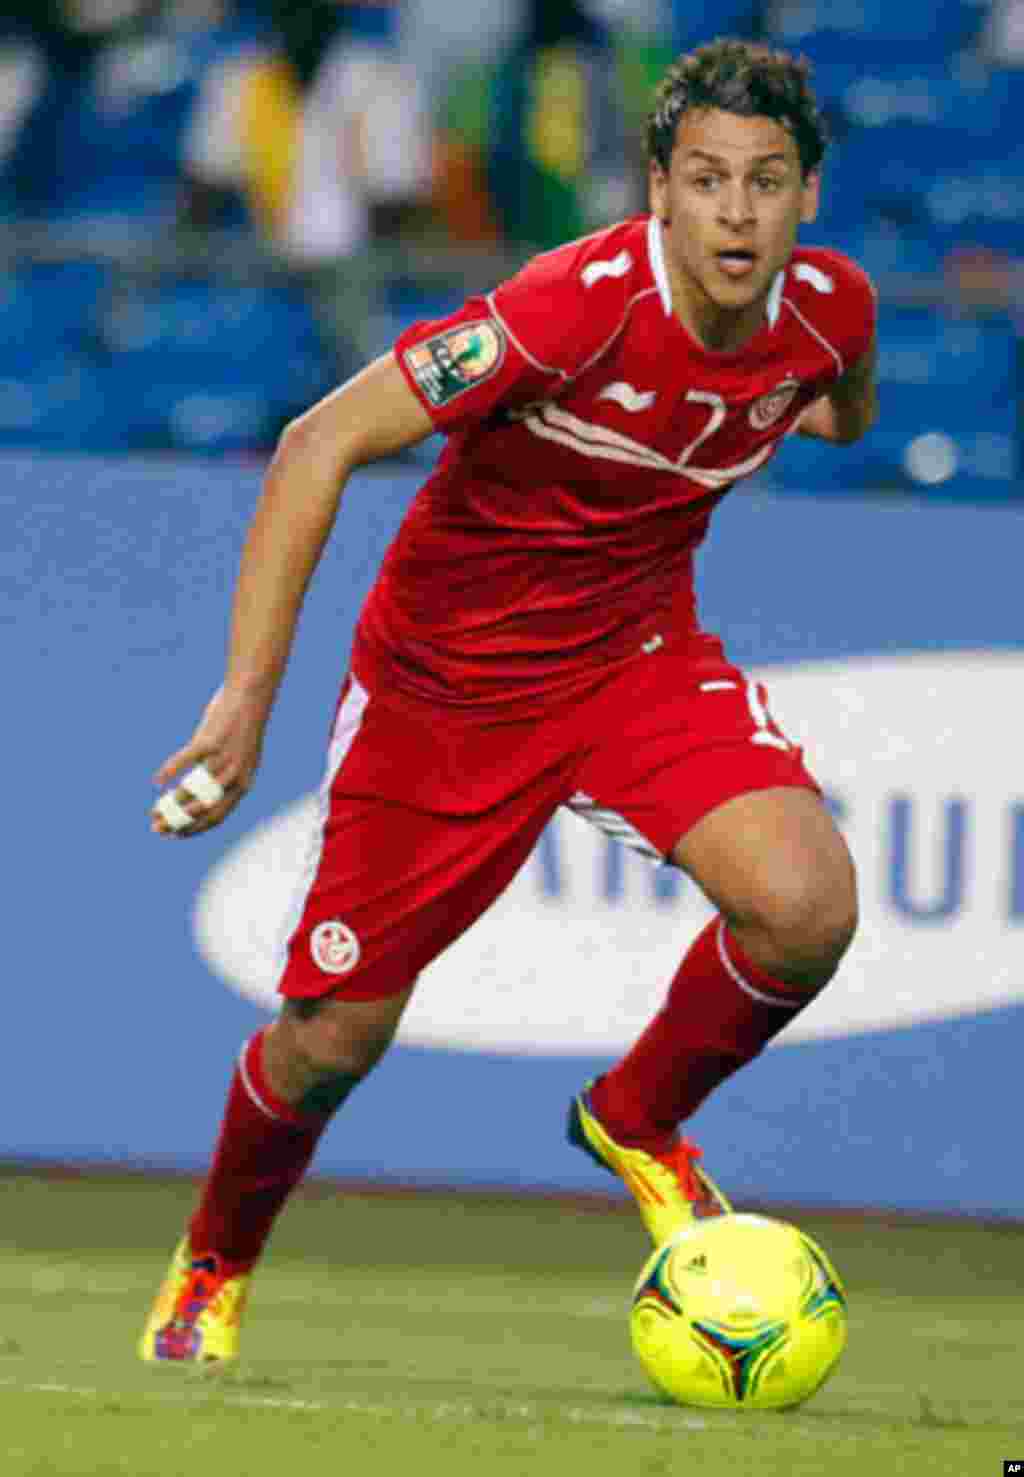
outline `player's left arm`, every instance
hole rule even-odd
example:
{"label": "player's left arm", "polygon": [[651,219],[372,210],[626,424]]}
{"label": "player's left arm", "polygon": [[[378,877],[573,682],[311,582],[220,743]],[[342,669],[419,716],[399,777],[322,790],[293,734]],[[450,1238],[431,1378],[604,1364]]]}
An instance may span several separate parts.
{"label": "player's left arm", "polygon": [[812,402],[799,420],[798,429],[800,434],[840,444],[849,444],[858,440],[871,428],[877,417],[876,344],[873,340],[864,354],[850,366],[825,395]]}

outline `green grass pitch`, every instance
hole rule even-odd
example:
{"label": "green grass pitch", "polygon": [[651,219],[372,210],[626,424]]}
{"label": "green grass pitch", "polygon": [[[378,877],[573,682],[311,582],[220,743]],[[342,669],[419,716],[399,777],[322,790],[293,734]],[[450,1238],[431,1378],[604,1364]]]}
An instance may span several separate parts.
{"label": "green grass pitch", "polygon": [[546,1201],[434,1193],[379,1197],[321,1191],[298,1198],[284,1215],[254,1287],[239,1366],[218,1374],[141,1365],[133,1353],[139,1326],[195,1192],[188,1183],[126,1178],[51,1179],[12,1174],[0,1180],[0,1471],[7,1477],[279,1477],[315,1471],[542,1477],[578,1472],[594,1477],[753,1472],[765,1477],[829,1477],[833,1474],[974,1477],[1001,1472],[1003,1459],[1024,1459],[1024,1309],[1020,1294],[1024,1232],[1018,1227],[895,1224],[804,1216],[800,1221],[835,1257],[850,1295],[850,1344],[834,1378],[807,1406],[786,1415],[738,1415],[684,1410],[662,1403],[648,1387],[628,1345],[627,1305],[631,1284],[646,1255],[646,1236],[629,1208],[611,1210]]}

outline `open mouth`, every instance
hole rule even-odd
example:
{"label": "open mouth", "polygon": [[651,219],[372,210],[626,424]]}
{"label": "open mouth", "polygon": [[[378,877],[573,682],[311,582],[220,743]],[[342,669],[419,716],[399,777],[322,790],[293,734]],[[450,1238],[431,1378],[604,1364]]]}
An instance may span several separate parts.
{"label": "open mouth", "polygon": [[740,248],[736,248],[716,253],[716,260],[721,270],[728,276],[738,278],[748,275],[753,270],[757,260],[756,254],[752,251]]}

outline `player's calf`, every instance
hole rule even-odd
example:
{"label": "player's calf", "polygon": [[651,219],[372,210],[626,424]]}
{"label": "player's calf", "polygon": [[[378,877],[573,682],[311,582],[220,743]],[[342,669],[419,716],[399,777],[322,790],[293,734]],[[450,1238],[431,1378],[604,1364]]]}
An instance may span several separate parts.
{"label": "player's calf", "polygon": [[237,1358],[240,1323],[248,1295],[251,1274],[279,1212],[304,1175],[328,1121],[388,1047],[401,1011],[394,1001],[358,1002],[354,1007],[329,1000],[287,1003],[277,1021],[252,1037],[243,1048],[232,1081],[216,1149],[198,1205],[147,1318],[139,1346],[140,1357],[149,1362],[225,1361]]}
{"label": "player's calf", "polygon": [[267,1031],[262,1060],[268,1083],[278,1096],[301,1111],[336,1111],[354,1087],[374,1068],[392,1041],[412,988],[381,1000],[351,1001],[333,997],[285,1000],[280,1016]]}

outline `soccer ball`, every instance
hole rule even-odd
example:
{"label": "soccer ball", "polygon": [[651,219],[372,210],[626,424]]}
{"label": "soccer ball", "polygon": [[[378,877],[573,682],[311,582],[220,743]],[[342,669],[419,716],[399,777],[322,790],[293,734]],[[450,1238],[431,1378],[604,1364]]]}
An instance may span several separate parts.
{"label": "soccer ball", "polygon": [[634,1288],[630,1322],[633,1347],[641,1365],[656,1388],[682,1405],[743,1410],[786,1409],[797,1405],[816,1392],[832,1372],[845,1346],[847,1334],[846,1297],[840,1278],[823,1250],[795,1225],[755,1214],[732,1213],[703,1220],[655,1250],[644,1266]]}

